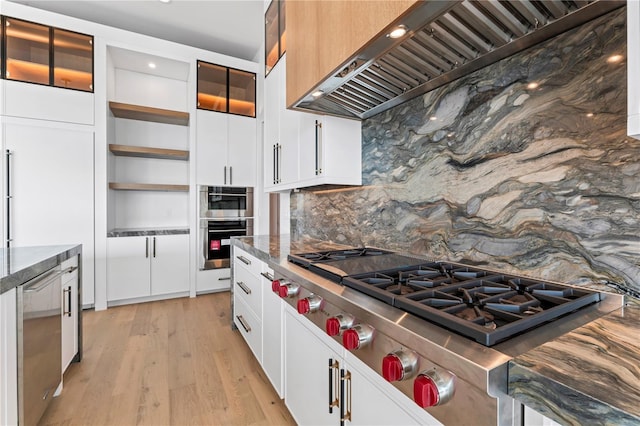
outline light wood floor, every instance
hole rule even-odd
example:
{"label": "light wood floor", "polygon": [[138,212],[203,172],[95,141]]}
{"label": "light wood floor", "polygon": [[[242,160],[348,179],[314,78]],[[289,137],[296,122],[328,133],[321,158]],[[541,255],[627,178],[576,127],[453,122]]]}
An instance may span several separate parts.
{"label": "light wood floor", "polygon": [[55,398],[41,420],[41,424],[86,425],[279,425],[295,424],[293,420],[238,331],[230,329],[230,310],[229,293],[218,293],[190,299],[184,298],[117,307],[98,312],[85,311],[83,315],[84,327],[84,357],[81,363],[72,364],[64,375],[64,389],[61,395]]}

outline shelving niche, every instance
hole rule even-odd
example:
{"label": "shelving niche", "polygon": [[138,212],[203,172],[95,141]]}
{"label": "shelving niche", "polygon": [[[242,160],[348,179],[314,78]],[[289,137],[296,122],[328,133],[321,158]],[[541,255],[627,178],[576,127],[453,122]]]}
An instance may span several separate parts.
{"label": "shelving niche", "polygon": [[[190,158],[190,138],[189,89],[190,63],[113,46],[107,46],[107,86],[108,108],[107,126],[108,172],[107,226],[109,230],[139,229],[166,229],[183,228],[189,225]],[[149,63],[155,64],[157,68],[151,69]]]}
{"label": "shelving niche", "polygon": [[[185,112],[114,102],[109,102],[109,107],[115,117],[127,119],[184,126],[188,126],[189,122],[189,113]],[[189,151],[172,149],[129,145],[109,144],[109,149],[114,155],[118,156],[187,161],[189,158]],[[173,184],[138,183],[129,183],[109,182],[109,188],[115,190],[158,191],[189,191],[189,185]]]}

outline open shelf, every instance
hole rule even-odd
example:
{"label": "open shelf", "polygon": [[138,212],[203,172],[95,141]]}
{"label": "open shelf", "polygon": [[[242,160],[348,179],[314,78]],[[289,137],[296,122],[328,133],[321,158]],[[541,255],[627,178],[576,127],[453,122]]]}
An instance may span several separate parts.
{"label": "open shelf", "polygon": [[168,149],[151,147],[146,147],[127,145],[109,144],[109,149],[114,155],[119,156],[150,158],[158,159],[181,160],[185,161],[189,159],[189,151],[183,150]]}
{"label": "open shelf", "polygon": [[114,115],[115,117],[135,120],[146,121],[177,125],[188,126],[189,122],[189,113],[180,111],[169,110],[129,104],[114,102],[109,102],[109,107]]}
{"label": "open shelf", "polygon": [[142,191],[158,191],[185,192],[189,192],[189,185],[167,184],[158,184],[136,183],[123,183],[109,182],[109,188],[115,190]]}

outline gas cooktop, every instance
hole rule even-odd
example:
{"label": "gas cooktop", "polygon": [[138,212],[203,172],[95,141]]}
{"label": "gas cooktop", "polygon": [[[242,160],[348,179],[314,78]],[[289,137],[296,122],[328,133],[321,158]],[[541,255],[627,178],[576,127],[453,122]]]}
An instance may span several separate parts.
{"label": "gas cooktop", "polygon": [[345,250],[289,255],[288,260],[304,267],[310,271],[373,297],[386,303],[474,340],[486,346],[491,346],[591,304],[600,301],[600,293],[560,284],[499,273],[475,267],[447,262],[431,262],[383,250],[371,248],[355,248]]}

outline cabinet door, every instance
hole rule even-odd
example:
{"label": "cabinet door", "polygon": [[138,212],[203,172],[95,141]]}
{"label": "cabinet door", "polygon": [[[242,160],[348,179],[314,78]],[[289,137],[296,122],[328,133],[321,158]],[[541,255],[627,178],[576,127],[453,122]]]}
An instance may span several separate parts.
{"label": "cabinet door", "polygon": [[320,159],[319,164],[322,171],[322,176],[328,179],[333,183],[360,185],[362,181],[361,171],[362,157],[361,153],[362,137],[361,122],[353,120],[325,115],[322,119],[322,134],[320,142]]}
{"label": "cabinet door", "polygon": [[214,112],[202,110],[197,110],[196,137],[196,169],[197,183],[204,185],[225,185],[226,176],[225,169],[227,161],[228,115],[224,113]]}
{"label": "cabinet door", "polygon": [[228,167],[227,171],[228,175],[228,184],[233,186],[248,187],[256,187],[256,182],[257,171],[256,154],[257,149],[256,142],[256,118],[229,115],[228,120]]}
{"label": "cabinet door", "polygon": [[[285,402],[296,422],[301,425],[339,425],[339,408],[333,406],[332,413],[329,412],[329,392],[333,384],[329,382],[329,368],[330,360],[336,361],[342,366],[342,359],[327,345],[314,335],[314,333],[301,322],[305,318],[297,318],[298,314],[288,305],[284,303],[285,309]],[[332,398],[336,398],[335,391]],[[334,370],[336,375],[339,370]]]}
{"label": "cabinet door", "polygon": [[280,60],[265,79],[264,116],[264,148],[263,152],[264,158],[264,184],[265,188],[269,188],[275,185],[276,160],[275,145],[280,143],[279,129],[280,123],[280,108],[281,93],[284,89],[281,85],[284,68],[284,62]]}
{"label": "cabinet door", "polygon": [[180,235],[166,235],[150,237],[151,249],[150,248],[151,264],[151,294],[154,295],[166,294],[189,291],[189,234],[182,234]]}
{"label": "cabinet door", "polygon": [[83,305],[92,304],[94,300],[94,189],[93,157],[94,141],[93,132],[58,127],[44,123],[28,124],[4,123],[4,147],[12,152],[9,159],[10,191],[10,236],[13,240],[12,246],[75,244],[81,243],[83,247],[82,283]]}
{"label": "cabinet door", "polygon": [[[78,288],[78,269],[72,269],[77,267],[77,257],[64,261],[61,267],[64,274],[62,278],[62,305],[63,309],[62,318],[62,372],[66,371],[68,367],[78,351],[78,296],[77,292]],[[70,270],[64,273],[68,269]]]}
{"label": "cabinet door", "polygon": [[300,113],[299,122],[299,168],[299,181],[302,182],[317,178],[320,172],[319,168],[321,160],[320,151],[322,140],[322,116],[313,114]]}
{"label": "cabinet door", "polygon": [[151,237],[120,237],[107,239],[107,301],[114,301],[148,296],[151,294],[150,275]]}
{"label": "cabinet door", "polygon": [[[280,113],[280,142],[281,148],[279,153],[278,168],[280,181],[279,185],[285,185],[297,182],[298,178],[299,161],[298,156],[298,147],[299,145],[298,136],[300,117],[303,113],[287,109],[285,105],[285,90],[286,84],[285,80],[286,74],[283,72],[279,74],[281,90],[280,89],[278,105]],[[286,54],[280,61],[279,66],[284,66],[286,62]]]}
{"label": "cabinet door", "polygon": [[263,362],[262,367],[270,380],[274,388],[280,397],[284,397],[283,390],[283,317],[284,312],[282,299],[276,294],[271,291],[271,282],[274,275],[273,271],[264,263],[261,279],[263,294]]}
{"label": "cabinet door", "polygon": [[18,420],[17,382],[18,384],[17,371],[17,312],[16,308],[17,300],[16,289],[14,288],[0,295],[0,424],[5,425],[16,425]]}

